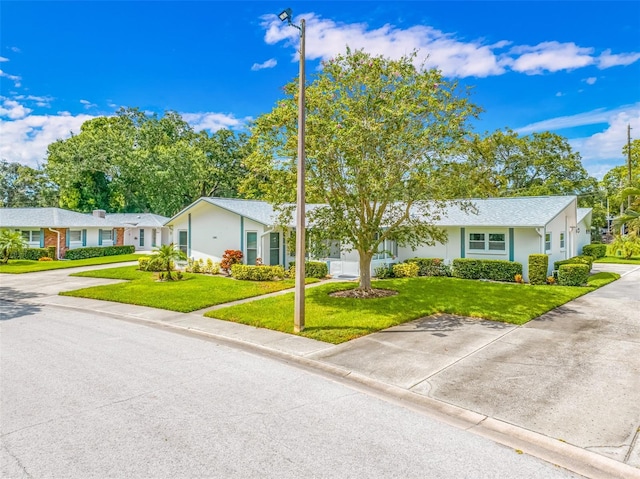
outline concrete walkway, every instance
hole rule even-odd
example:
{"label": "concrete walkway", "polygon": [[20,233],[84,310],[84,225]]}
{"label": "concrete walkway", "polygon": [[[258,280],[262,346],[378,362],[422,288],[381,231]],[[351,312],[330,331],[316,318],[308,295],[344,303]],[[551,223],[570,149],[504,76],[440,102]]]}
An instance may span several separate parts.
{"label": "concrete walkway", "polygon": [[3,319],[29,313],[29,308],[45,305],[93,311],[100,314],[198,334],[297,364],[412,407],[416,407],[433,416],[589,477],[640,477],[640,280],[640,267],[602,264],[596,268],[616,271],[624,275],[621,280],[575,300],[521,327],[481,320],[443,315],[421,319],[336,346],[293,335],[205,318],[199,313],[184,314],[144,307],[56,295],[60,291],[113,282],[109,280],[69,277],[70,269],[20,275],[0,275],[0,297],[15,301],[15,307],[3,308]]}

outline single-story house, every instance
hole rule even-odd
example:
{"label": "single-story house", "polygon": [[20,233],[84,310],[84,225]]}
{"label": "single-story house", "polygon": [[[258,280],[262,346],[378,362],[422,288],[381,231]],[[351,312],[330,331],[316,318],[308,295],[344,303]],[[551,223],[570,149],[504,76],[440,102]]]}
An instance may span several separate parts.
{"label": "single-story house", "polygon": [[138,249],[150,249],[156,245],[169,243],[169,229],[163,226],[167,218],[158,215],[129,213],[123,214],[108,214],[103,210],[94,210],[91,215],[52,207],[50,208],[0,208],[0,229],[6,228],[21,231],[28,247],[56,247],[58,258],[63,258],[67,250],[81,247],[123,245],[134,245]]}
{"label": "single-story house", "polygon": [[[503,259],[522,263],[525,280],[528,272],[528,256],[535,253],[548,254],[550,274],[554,261],[569,258],[581,253],[582,246],[589,243],[591,209],[580,209],[579,216],[576,196],[546,196],[484,199],[472,200],[477,213],[466,213],[456,206],[449,207],[436,224],[446,231],[448,239],[445,243],[432,246],[421,246],[415,249],[399,246],[393,241],[386,241],[372,261],[372,275],[380,265],[398,262],[414,257],[440,257],[448,263],[457,258]],[[220,261],[226,249],[242,250],[246,264],[255,264],[256,258],[262,258],[264,265],[281,264],[285,266],[295,258],[287,252],[283,231],[276,226],[274,208],[264,201],[202,197],[165,222],[172,232],[172,239],[190,258]],[[336,242],[327,257],[317,259],[328,262],[330,275],[338,276],[359,276],[358,255],[356,251],[348,251]]]}

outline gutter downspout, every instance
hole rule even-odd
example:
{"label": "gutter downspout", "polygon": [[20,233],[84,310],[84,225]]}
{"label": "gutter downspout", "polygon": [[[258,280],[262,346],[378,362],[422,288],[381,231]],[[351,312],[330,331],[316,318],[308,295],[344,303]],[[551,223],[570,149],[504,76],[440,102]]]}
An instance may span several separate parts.
{"label": "gutter downspout", "polygon": [[59,260],[61,259],[60,254],[60,231],[53,229],[50,226],[48,229],[53,232],[57,234],[57,259]]}

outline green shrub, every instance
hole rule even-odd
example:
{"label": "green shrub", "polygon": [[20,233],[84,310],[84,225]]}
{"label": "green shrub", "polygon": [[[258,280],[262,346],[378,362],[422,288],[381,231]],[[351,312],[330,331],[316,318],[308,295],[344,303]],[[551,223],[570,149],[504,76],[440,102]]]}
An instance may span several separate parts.
{"label": "green shrub", "polygon": [[588,264],[562,264],[558,270],[558,284],[562,286],[581,286],[586,284],[588,280],[590,270]]}
{"label": "green shrub", "polygon": [[[311,261],[309,262],[305,262],[305,278],[311,278],[324,279],[328,274],[328,268],[327,263],[323,262]],[[295,277],[295,262],[290,262],[289,275],[289,277]]]}
{"label": "green shrub", "polygon": [[607,245],[603,244],[591,244],[589,245],[585,245],[582,250],[582,254],[590,256],[596,259],[598,259],[606,256],[607,249]]}
{"label": "green shrub", "polygon": [[[139,258],[138,259],[138,269],[142,271],[146,271],[157,272],[163,271],[164,269],[161,264],[154,260],[154,256],[144,256]],[[171,269],[173,269],[174,267],[173,263]]]}
{"label": "green shrub", "polygon": [[418,265],[419,269],[418,276],[451,276],[451,268],[447,265],[444,264],[444,260],[441,258],[412,258],[405,261],[407,263],[414,263]]}
{"label": "green shrub", "polygon": [[522,263],[505,260],[471,259],[472,258],[461,258],[453,260],[453,276],[465,279],[484,279],[496,281],[515,282],[516,275],[522,275]]}
{"label": "green shrub", "polygon": [[374,268],[374,276],[379,279],[387,279],[395,277],[394,275],[393,268],[394,264],[384,264]]}
{"label": "green shrub", "polygon": [[72,260],[84,259],[96,257],[111,256],[129,254],[135,253],[135,247],[131,244],[126,246],[116,246],[94,247],[86,247],[67,250],[65,255],[65,259]]}
{"label": "green shrub", "polygon": [[584,264],[589,266],[589,271],[591,270],[594,259],[592,256],[583,255],[577,256],[570,258],[566,260],[562,260],[554,262],[553,270],[559,270],[559,266],[570,264]]}
{"label": "green shrub", "polygon": [[535,285],[541,285],[546,284],[548,267],[549,257],[545,254],[532,254],[528,256],[529,268],[529,280],[530,284]]}
{"label": "green shrub", "polygon": [[285,274],[284,268],[280,265],[270,266],[257,266],[249,265],[235,264],[231,266],[231,276],[238,280],[263,281],[270,281],[284,278]]}
{"label": "green shrub", "polygon": [[46,248],[48,252],[47,256],[52,259],[54,260],[57,259],[57,248],[54,246],[50,246]]}
{"label": "green shrub", "polygon": [[419,266],[415,263],[401,263],[393,265],[393,273],[396,278],[409,277],[417,277],[419,272]]}
{"label": "green shrub", "polygon": [[37,261],[43,257],[50,257],[48,248],[23,248],[21,251],[13,250],[8,258],[15,259]]}

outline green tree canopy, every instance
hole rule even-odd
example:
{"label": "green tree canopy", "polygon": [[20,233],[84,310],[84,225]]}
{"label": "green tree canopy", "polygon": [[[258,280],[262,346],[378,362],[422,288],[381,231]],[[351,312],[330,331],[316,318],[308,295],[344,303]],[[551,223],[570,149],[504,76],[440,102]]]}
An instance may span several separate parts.
{"label": "green tree canopy", "polygon": [[116,116],[95,118],[84,123],[79,134],[49,145],[46,172],[60,187],[60,206],[74,210],[87,212],[97,208],[115,212],[152,212],[169,217],[202,195],[237,196],[237,182],[244,175],[241,160],[247,149],[246,136],[223,129],[211,135],[206,132],[196,133],[178,113],[169,111],[162,116],[148,115],[136,108],[120,109]]}
{"label": "green tree canopy", "polygon": [[[370,269],[372,257],[386,240],[393,239],[401,245],[415,245],[444,239],[444,232],[434,226],[434,222],[452,196],[451,183],[458,180],[442,172],[453,148],[467,133],[467,121],[479,111],[454,82],[447,82],[438,71],[418,68],[414,65],[415,55],[405,56],[397,61],[349,49],[345,54],[323,63],[323,68],[306,89],[306,129],[307,201],[325,205],[309,210],[308,219],[314,239],[339,240],[356,250],[360,258],[360,289],[371,290]],[[286,98],[279,101],[272,111],[259,117],[255,122],[252,132],[253,153],[248,157],[247,165],[251,171],[248,189],[262,194],[287,217],[291,210],[285,204],[295,200],[297,125],[297,81],[285,86]]]}
{"label": "green tree canopy", "polygon": [[5,207],[44,207],[57,206],[57,187],[49,179],[43,170],[39,169],[34,169],[18,163],[10,163],[5,160],[0,160],[0,206]]}

